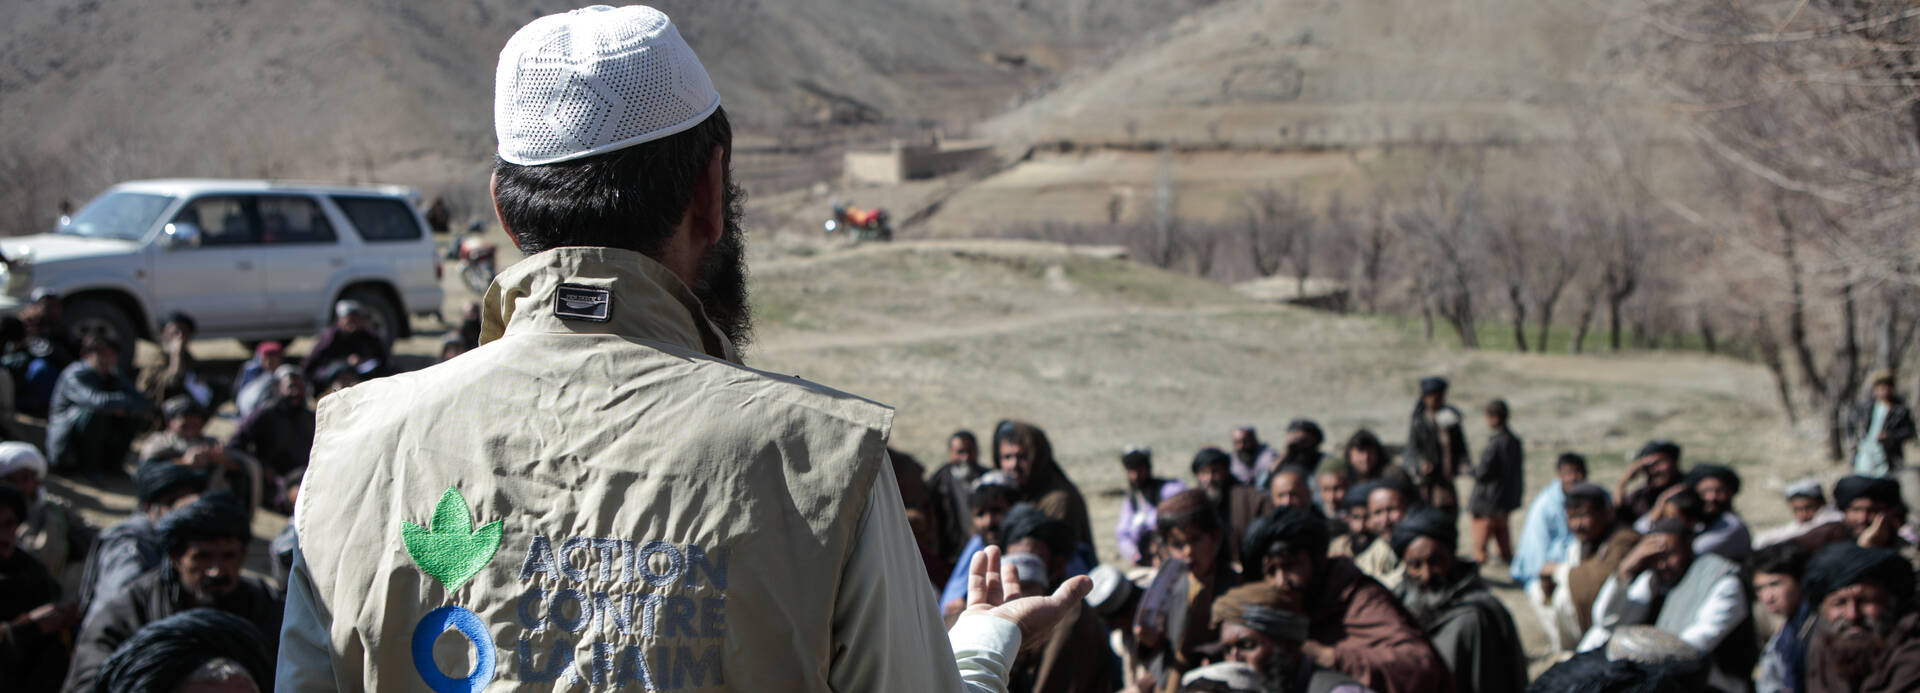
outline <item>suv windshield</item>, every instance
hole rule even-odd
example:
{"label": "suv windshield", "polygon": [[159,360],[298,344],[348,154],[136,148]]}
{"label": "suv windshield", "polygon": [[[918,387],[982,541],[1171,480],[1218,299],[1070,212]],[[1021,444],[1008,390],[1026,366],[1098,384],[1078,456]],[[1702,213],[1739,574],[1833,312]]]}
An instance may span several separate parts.
{"label": "suv windshield", "polygon": [[113,192],[96,198],[72,217],[70,223],[57,229],[58,234],[138,241],[172,202],[172,197],[145,193]]}

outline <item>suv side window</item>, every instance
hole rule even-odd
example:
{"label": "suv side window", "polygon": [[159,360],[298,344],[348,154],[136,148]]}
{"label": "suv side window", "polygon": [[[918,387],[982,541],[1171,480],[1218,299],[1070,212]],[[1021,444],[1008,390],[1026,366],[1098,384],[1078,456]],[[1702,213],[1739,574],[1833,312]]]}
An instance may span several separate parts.
{"label": "suv side window", "polygon": [[256,200],[261,222],[260,237],[262,243],[273,245],[302,244],[329,244],[335,242],[336,236],[321,209],[311,198],[262,196]]}
{"label": "suv side window", "polygon": [[351,221],[363,240],[369,242],[417,241],[421,238],[422,230],[409,204],[399,199],[380,197],[334,196],[333,200]]}
{"label": "suv side window", "polygon": [[199,247],[230,246],[251,244],[258,242],[258,234],[254,223],[248,212],[246,198],[234,196],[212,196],[198,198],[188,203],[173,219],[174,223],[186,222],[195,224],[202,230]]}

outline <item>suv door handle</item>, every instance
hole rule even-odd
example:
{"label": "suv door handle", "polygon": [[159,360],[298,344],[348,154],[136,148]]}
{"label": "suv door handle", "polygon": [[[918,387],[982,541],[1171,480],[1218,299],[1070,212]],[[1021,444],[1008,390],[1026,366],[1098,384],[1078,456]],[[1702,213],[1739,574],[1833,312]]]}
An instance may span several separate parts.
{"label": "suv door handle", "polygon": [[243,261],[237,261],[236,266],[238,270],[245,271],[250,271],[253,267],[253,262],[241,260]]}

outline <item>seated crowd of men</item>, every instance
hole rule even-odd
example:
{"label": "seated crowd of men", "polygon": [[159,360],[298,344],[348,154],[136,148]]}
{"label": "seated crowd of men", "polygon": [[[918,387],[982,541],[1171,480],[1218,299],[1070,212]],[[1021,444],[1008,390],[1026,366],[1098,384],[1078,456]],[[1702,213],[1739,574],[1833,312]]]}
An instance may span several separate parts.
{"label": "seated crowd of men", "polygon": [[[1555,460],[1555,477],[1534,496],[1517,541],[1506,523],[1525,495],[1523,447],[1502,400],[1483,408],[1489,438],[1474,461],[1444,379],[1424,379],[1397,464],[1379,436],[1363,428],[1327,457],[1325,432],[1311,420],[1293,420],[1276,449],[1249,426],[1234,429],[1227,449],[1206,448],[1192,458],[1192,482],[1155,476],[1152,450],[1131,447],[1119,455],[1127,485],[1112,536],[1122,565],[1101,565],[1086,500],[1056,460],[1045,431],[1027,422],[1001,421],[985,448],[965,430],[948,440],[948,459],[929,475],[904,453],[891,458],[937,606],[951,620],[962,609],[971,555],[998,546],[1024,586],[1038,593],[1084,573],[1096,584],[1084,608],[1016,659],[1012,691],[1266,691],[1361,692],[1569,690],[1574,682],[1657,680],[1716,691],[1904,691],[1920,689],[1920,621],[1914,576],[1920,564],[1899,473],[1914,422],[1891,392],[1891,375],[1880,377],[1855,433],[1865,451],[1829,494],[1816,482],[1795,483],[1784,493],[1795,518],[1786,526],[1753,533],[1734,507],[1742,479],[1720,464],[1684,466],[1678,444],[1648,442],[1612,490],[1588,482],[1586,459],[1570,452]],[[192,319],[174,315],[163,324],[160,360],[128,379],[113,343],[91,338],[70,348],[59,342],[57,304],[36,301],[26,320],[0,323],[0,360],[15,411],[48,418],[47,454],[27,442],[0,442],[0,681],[20,691],[173,690],[192,682],[264,689],[270,682],[292,526],[271,543],[277,575],[264,579],[243,572],[256,508],[291,511],[314,436],[311,389],[326,393],[387,371],[389,355],[350,303],[301,366],[289,362],[283,344],[262,344],[231,382],[210,380],[191,352]],[[43,490],[49,471],[83,479],[126,473],[129,450],[137,510],[102,532]],[[1496,560],[1519,586],[1556,665],[1530,684],[1515,619],[1482,579],[1482,565]],[[225,442],[207,435],[208,418],[230,401],[240,424]],[[467,347],[465,330],[449,338],[443,358]],[[1461,511],[1469,514],[1465,552],[1459,537]],[[1464,505],[1456,481],[1473,479]]]}
{"label": "seated crowd of men", "polygon": [[[1233,430],[1230,449],[1206,448],[1193,457],[1191,481],[1155,476],[1151,450],[1129,447],[1119,456],[1128,487],[1112,534],[1122,566],[1098,563],[1082,495],[1056,463],[1044,432],[1027,422],[1001,422],[986,449],[997,463],[981,464],[976,436],[963,430],[949,438],[948,459],[922,483],[919,465],[894,453],[908,514],[944,613],[952,619],[963,601],[965,570],[972,553],[996,545],[1034,590],[1051,589],[1073,575],[1089,574],[1096,585],[1084,610],[1039,645],[1024,648],[1014,667],[1013,691],[1338,691],[1342,692],[1627,690],[1608,686],[1653,685],[1632,690],[1792,691],[1920,691],[1920,606],[1914,578],[1920,559],[1898,473],[1913,424],[1891,393],[1891,375],[1876,375],[1879,421],[1858,428],[1861,445],[1877,445],[1878,469],[1858,465],[1826,493],[1818,481],[1795,482],[1784,493],[1794,519],[1785,526],[1752,532],[1734,506],[1742,481],[1734,469],[1706,462],[1684,467],[1679,444],[1648,442],[1612,490],[1589,482],[1586,458],[1569,452],[1555,459],[1555,478],[1535,494],[1518,537],[1509,537],[1506,521],[1524,495],[1522,443],[1508,426],[1508,405],[1497,400],[1483,408],[1490,436],[1477,462],[1469,460],[1458,411],[1446,404],[1446,381],[1426,379],[1398,465],[1375,433],[1361,429],[1333,456],[1322,455],[1323,431],[1312,421],[1292,421],[1279,448],[1262,444],[1252,426]],[[1543,632],[1551,669],[1531,682],[1517,622],[1481,577],[1489,560],[1505,569]],[[1457,475],[1474,479],[1466,502],[1468,542],[1463,548]]]}
{"label": "seated crowd of men", "polygon": [[[256,508],[290,515],[314,441],[316,399],[392,370],[386,344],[368,328],[365,308],[346,300],[335,306],[336,317],[301,364],[291,361],[283,343],[261,342],[232,379],[213,374],[190,350],[196,323],[183,313],[167,317],[159,332],[160,357],[129,378],[115,343],[94,337],[64,340],[57,297],[37,296],[20,318],[0,318],[0,363],[11,377],[0,377],[0,465],[0,691],[173,691],[186,684],[236,684],[219,690],[269,690],[283,604],[281,592],[293,552],[293,523],[271,542],[273,575],[265,579],[244,572]],[[89,525],[73,507],[44,491],[48,473],[95,482],[130,475],[136,504],[133,514],[103,530]],[[46,420],[46,451],[21,439],[16,413]],[[208,434],[207,423],[229,404],[237,427],[224,441]],[[441,358],[455,356],[477,338],[477,314],[473,326],[448,336]]]}

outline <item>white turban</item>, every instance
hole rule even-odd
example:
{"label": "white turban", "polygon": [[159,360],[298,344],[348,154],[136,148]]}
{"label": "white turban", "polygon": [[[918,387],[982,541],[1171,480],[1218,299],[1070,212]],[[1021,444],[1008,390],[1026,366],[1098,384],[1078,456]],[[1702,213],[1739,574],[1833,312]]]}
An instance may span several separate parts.
{"label": "white turban", "polygon": [[44,479],[47,473],[47,463],[41,452],[32,444],[14,441],[0,442],[0,477],[6,477],[24,469],[33,471],[37,479]]}

